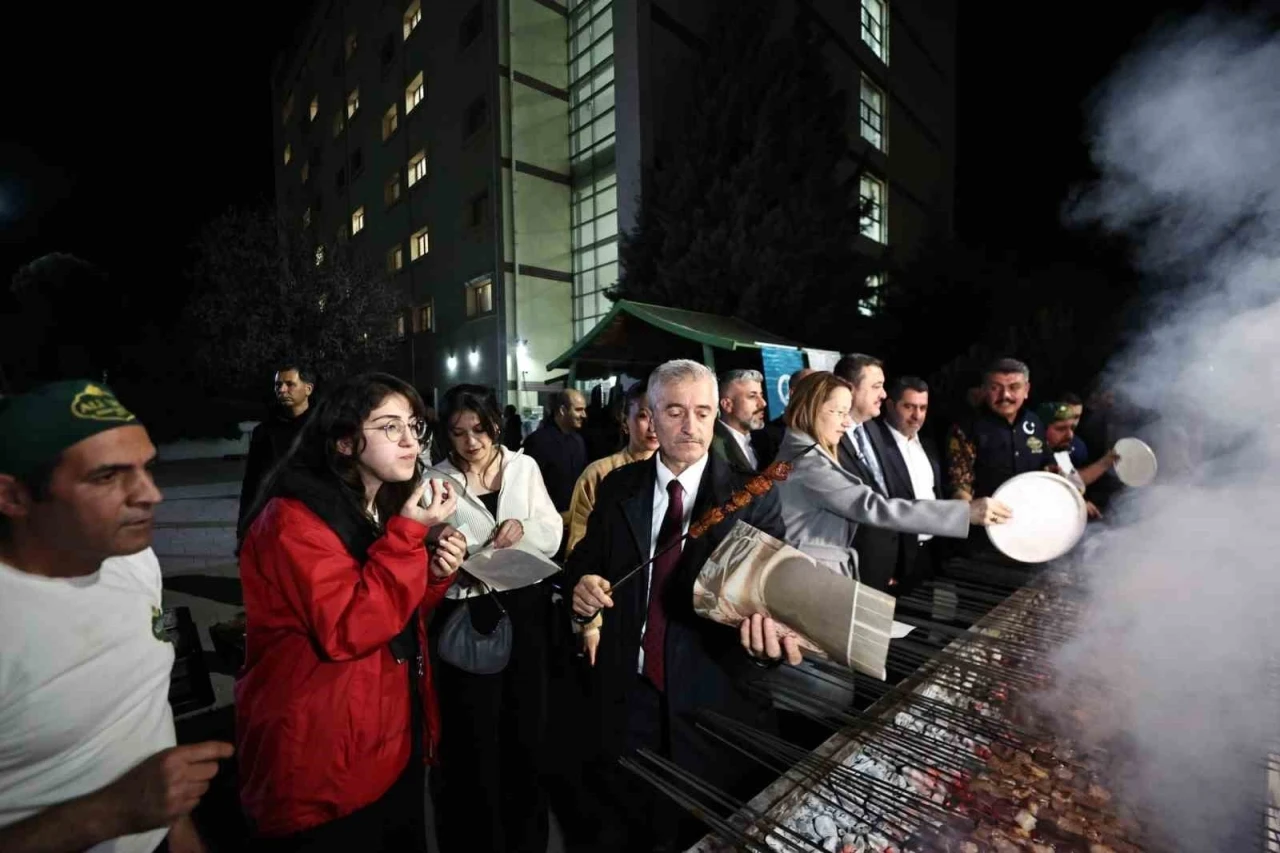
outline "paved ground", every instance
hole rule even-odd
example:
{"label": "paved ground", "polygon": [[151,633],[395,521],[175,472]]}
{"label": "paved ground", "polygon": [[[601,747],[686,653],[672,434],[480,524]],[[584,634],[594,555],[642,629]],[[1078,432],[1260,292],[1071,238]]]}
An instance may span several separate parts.
{"label": "paved ground", "polygon": [[[237,562],[234,557],[235,532],[243,459],[175,461],[158,465],[155,476],[166,498],[158,508],[154,545],[163,571],[165,607],[189,606],[200,633],[217,700],[212,707],[177,718],[179,741],[188,743],[212,738],[234,741],[233,693],[234,675],[214,653],[208,627],[237,615],[243,607]],[[220,774],[195,816],[214,852],[243,850],[245,830],[235,793],[234,760]],[[549,853],[561,853],[563,846],[554,819]],[[433,814],[428,800],[427,807],[429,824]],[[428,843],[435,850],[434,837]]]}

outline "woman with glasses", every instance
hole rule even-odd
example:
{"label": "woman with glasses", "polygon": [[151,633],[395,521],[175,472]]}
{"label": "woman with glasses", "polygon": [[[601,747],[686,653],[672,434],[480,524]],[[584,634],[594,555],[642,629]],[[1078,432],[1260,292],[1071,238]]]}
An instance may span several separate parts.
{"label": "woman with glasses", "polygon": [[424,650],[427,617],[451,587],[465,550],[459,536],[447,536],[428,551],[427,530],[453,514],[458,500],[450,483],[424,480],[418,454],[424,430],[424,404],[413,387],[387,374],[366,374],[337,384],[319,405],[288,454],[270,476],[250,517],[239,560],[246,614],[246,663],[236,682],[236,721],[241,801],[255,836],[254,849],[266,851],[425,851],[424,763],[434,760],[440,728],[431,671]]}
{"label": "woman with glasses", "polygon": [[438,837],[442,853],[461,851],[485,853],[545,853],[548,841],[548,808],[540,777],[542,765],[540,750],[545,734],[550,602],[547,584],[536,582],[495,594],[466,571],[477,553],[519,548],[535,565],[548,564],[560,545],[563,523],[546,489],[538,466],[532,458],[505,448],[501,442],[503,419],[492,389],[461,384],[444,395],[440,424],[445,459],[429,473],[446,481],[458,495],[456,511],[448,521],[465,535],[470,558],[433,619],[433,651],[437,651],[441,628],[456,610],[466,607],[472,627],[483,634],[491,633],[505,614],[512,631],[510,658],[497,674],[476,674],[442,660],[436,662],[444,737],[436,801]]}

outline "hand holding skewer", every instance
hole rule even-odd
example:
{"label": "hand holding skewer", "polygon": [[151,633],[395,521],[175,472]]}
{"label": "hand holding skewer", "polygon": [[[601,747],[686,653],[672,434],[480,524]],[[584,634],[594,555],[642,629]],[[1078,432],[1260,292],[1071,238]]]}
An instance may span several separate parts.
{"label": "hand holding skewer", "polygon": [[595,651],[598,646],[602,609],[613,607],[612,593],[671,548],[682,547],[685,540],[699,538],[732,515],[748,506],[756,498],[768,493],[777,482],[787,479],[796,460],[817,447],[816,442],[798,453],[791,460],[774,462],[759,475],[751,479],[722,506],[713,506],[699,519],[690,525],[688,532],[612,583],[600,575],[584,575],[574,587],[572,618],[583,638],[584,649],[594,665]]}

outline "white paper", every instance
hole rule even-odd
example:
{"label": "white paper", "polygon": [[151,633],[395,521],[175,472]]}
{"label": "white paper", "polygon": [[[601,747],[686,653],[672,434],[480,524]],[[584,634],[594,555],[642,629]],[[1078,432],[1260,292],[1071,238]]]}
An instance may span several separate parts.
{"label": "white paper", "polygon": [[808,366],[812,369],[820,371],[828,371],[832,370],[841,357],[839,352],[816,349],[805,349],[804,351],[808,358]]}
{"label": "white paper", "polygon": [[518,542],[516,546],[500,549],[485,548],[468,557],[463,567],[467,573],[486,584],[495,591],[500,592],[529,586],[555,574],[560,569],[557,565],[540,554],[523,549]]}
{"label": "white paper", "polygon": [[913,631],[917,627],[894,620],[892,623],[890,635],[891,639],[900,639],[905,637]]}

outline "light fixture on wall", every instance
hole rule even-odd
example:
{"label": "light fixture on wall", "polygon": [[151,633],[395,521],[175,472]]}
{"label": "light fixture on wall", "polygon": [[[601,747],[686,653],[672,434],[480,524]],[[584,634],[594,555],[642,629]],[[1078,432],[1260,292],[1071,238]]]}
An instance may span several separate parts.
{"label": "light fixture on wall", "polygon": [[446,360],[446,365],[447,369],[450,374],[455,373],[457,368],[457,359],[456,355],[449,355]]}
{"label": "light fixture on wall", "polygon": [[528,362],[530,354],[527,340],[521,339],[516,341],[516,351],[517,363],[522,365]]}
{"label": "light fixture on wall", "polygon": [[468,364],[473,369],[477,368],[480,362],[480,355],[478,349],[474,348],[468,353]]}

